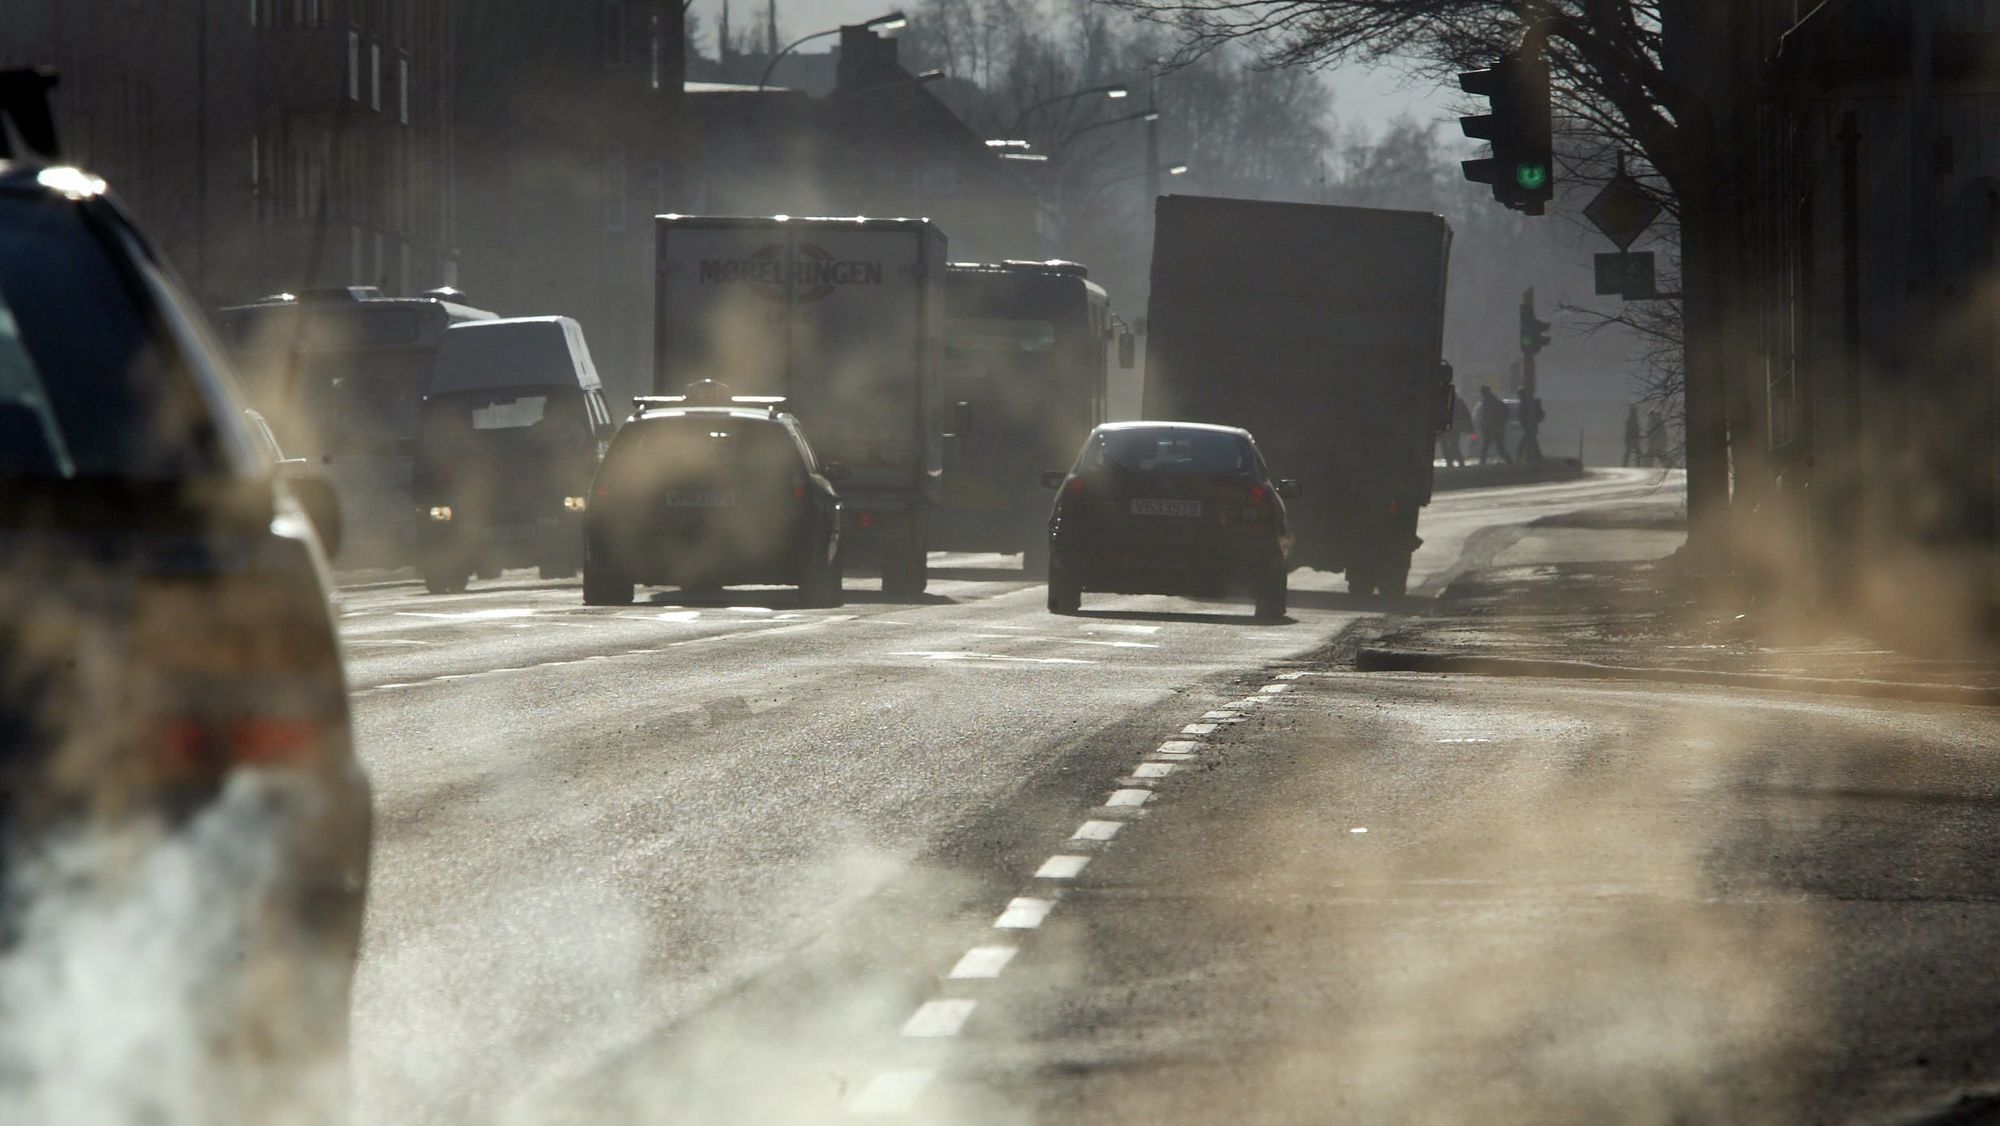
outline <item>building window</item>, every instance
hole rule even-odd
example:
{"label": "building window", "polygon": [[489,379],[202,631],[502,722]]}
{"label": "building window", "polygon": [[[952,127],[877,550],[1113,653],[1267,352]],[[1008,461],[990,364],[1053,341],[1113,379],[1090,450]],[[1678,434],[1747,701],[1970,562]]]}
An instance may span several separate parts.
{"label": "building window", "polygon": [[399,56],[397,63],[397,81],[398,117],[401,124],[407,125],[411,123],[410,102],[410,64],[407,56]]}
{"label": "building window", "polygon": [[379,43],[370,42],[370,108],[377,111],[382,110],[382,62],[381,47]]}
{"label": "building window", "polygon": [[361,97],[361,37],[359,31],[349,30],[348,35],[347,64],[348,89],[347,96],[349,101],[359,101]]}
{"label": "building window", "polygon": [[663,39],[660,16],[656,13],[650,17],[649,25],[650,75],[650,88],[656,91],[661,88],[663,80]]}
{"label": "building window", "polygon": [[607,230],[618,231],[625,229],[627,204],[625,149],[621,146],[614,145],[607,148],[604,166],[604,222]]}
{"label": "building window", "polygon": [[608,0],[602,5],[604,63],[608,66],[622,65],[625,57],[625,5],[619,0]]}

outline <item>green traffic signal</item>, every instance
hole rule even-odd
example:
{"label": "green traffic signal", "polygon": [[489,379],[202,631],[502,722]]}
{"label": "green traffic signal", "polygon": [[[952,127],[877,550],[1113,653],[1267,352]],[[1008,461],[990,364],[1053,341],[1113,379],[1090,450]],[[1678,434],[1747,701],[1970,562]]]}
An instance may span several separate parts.
{"label": "green traffic signal", "polygon": [[1551,178],[1548,165],[1538,162],[1525,162],[1516,167],[1515,178],[1516,184],[1525,191],[1535,192],[1543,190],[1549,186]]}

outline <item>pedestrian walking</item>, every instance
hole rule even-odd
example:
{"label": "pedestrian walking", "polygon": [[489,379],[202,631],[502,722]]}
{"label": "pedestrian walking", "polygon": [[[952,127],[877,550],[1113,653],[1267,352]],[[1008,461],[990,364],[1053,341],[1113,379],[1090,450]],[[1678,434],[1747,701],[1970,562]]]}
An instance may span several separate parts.
{"label": "pedestrian walking", "polygon": [[1631,467],[1641,464],[1643,460],[1642,438],[1643,434],[1637,405],[1633,404],[1629,406],[1624,428],[1624,451],[1621,460],[1621,467]]}
{"label": "pedestrian walking", "polygon": [[1506,403],[1497,396],[1488,384],[1480,387],[1480,400],[1477,412],[1477,421],[1479,444],[1479,462],[1483,465],[1487,463],[1490,455],[1497,454],[1502,462],[1512,462],[1504,440],[1511,413]]}
{"label": "pedestrian walking", "polygon": [[1451,396],[1450,420],[1439,436],[1440,451],[1447,467],[1463,467],[1465,463],[1463,443],[1466,436],[1474,430],[1471,412],[1463,398],[1454,390]]}
{"label": "pedestrian walking", "polygon": [[1539,428],[1546,416],[1544,407],[1538,396],[1525,393],[1521,397],[1519,410],[1522,435],[1517,452],[1518,460],[1530,464],[1538,464],[1544,459],[1539,443]]}

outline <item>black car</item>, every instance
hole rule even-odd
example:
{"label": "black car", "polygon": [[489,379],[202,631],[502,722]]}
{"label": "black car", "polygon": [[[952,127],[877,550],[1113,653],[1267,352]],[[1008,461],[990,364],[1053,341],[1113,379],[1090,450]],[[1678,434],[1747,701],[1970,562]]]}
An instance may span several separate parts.
{"label": "black car", "polygon": [[418,570],[431,594],[463,591],[470,576],[493,578],[505,567],[534,566],[543,579],[572,577],[580,567],[583,553],[582,523],[589,487],[613,428],[580,325],[570,318],[553,316],[467,322],[446,331],[431,392],[424,398],[416,442],[411,495],[416,507]]}
{"label": "black car", "polygon": [[1100,425],[1088,436],[1073,470],[1044,473],[1043,485],[1060,490],[1049,523],[1048,607],[1054,613],[1078,611],[1083,591],[1217,597],[1243,591],[1253,596],[1259,617],[1280,618],[1286,611],[1288,558],[1292,541],[1282,498],[1299,496],[1297,481],[1272,479],[1250,433],[1237,428],[1194,423],[1130,422]]}
{"label": "black car", "polygon": [[[314,1121],[343,1099],[349,998],[369,864],[370,789],[353,750],[344,674],[328,599],[324,547],[285,472],[251,433],[218,350],[178,282],[93,176],[69,167],[6,158],[0,143],[0,882],[0,961],[13,968],[45,966],[50,1011],[96,1003],[73,984],[119,981],[118,1015],[158,1003],[137,1026],[115,1014],[97,1017],[159,1044],[124,1043],[110,1056],[149,1060],[142,1073],[113,1079],[81,1041],[69,1047],[80,1058],[23,1062],[0,1048],[0,1073],[19,1081],[25,1067],[59,1090],[71,1065],[78,1082],[129,1085],[134,1107],[180,1095],[169,1061],[186,1060],[216,1104],[204,1121]],[[106,921],[123,917],[122,939],[107,945]]]}
{"label": "black car", "polygon": [[798,585],[801,604],[820,608],[841,603],[840,502],[832,482],[843,475],[840,466],[819,465],[795,418],[770,406],[692,406],[675,399],[640,400],[640,410],[618,431],[592,486],[585,524],[584,601],[594,605],[630,603],[636,584],[701,589],[740,584]]}

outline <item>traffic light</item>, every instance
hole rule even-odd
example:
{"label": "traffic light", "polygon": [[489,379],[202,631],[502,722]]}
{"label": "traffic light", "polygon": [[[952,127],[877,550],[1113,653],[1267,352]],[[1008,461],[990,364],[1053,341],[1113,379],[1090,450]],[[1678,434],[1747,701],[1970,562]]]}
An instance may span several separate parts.
{"label": "traffic light", "polygon": [[1532,40],[1498,61],[1492,69],[1461,73],[1458,78],[1464,92],[1489,99],[1492,113],[1460,118],[1466,137],[1491,143],[1492,156],[1461,162],[1467,180],[1490,185],[1494,198],[1507,207],[1540,216],[1553,196],[1554,179],[1551,94],[1549,68],[1540,43]]}
{"label": "traffic light", "polygon": [[1550,331],[1553,327],[1551,322],[1540,320],[1536,315],[1534,290],[1530,288],[1525,291],[1520,309],[1520,345],[1523,353],[1531,356],[1537,354],[1551,343]]}

